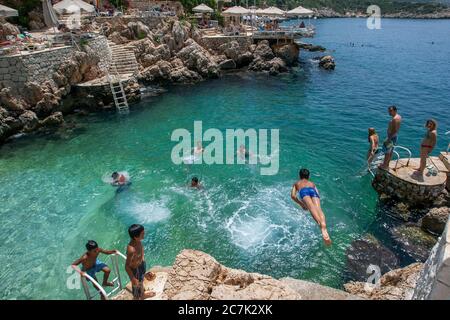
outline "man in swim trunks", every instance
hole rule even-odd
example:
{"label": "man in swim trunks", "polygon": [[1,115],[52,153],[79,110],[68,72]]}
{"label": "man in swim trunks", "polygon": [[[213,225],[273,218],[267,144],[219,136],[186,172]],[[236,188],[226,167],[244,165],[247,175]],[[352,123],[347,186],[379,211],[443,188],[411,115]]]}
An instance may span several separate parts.
{"label": "man in swim trunks", "polygon": [[430,119],[426,121],[425,126],[427,130],[423,139],[420,148],[420,164],[419,168],[416,168],[415,174],[423,175],[426,166],[426,162],[429,155],[433,150],[436,144],[437,140],[437,123],[434,119]]}
{"label": "man in swim trunks", "polygon": [[126,271],[130,278],[132,286],[132,292],[134,300],[141,300],[152,297],[156,294],[150,291],[145,291],[143,281],[144,283],[144,277],[149,281],[153,280],[155,276],[152,272],[146,273],[146,265],[144,257],[144,251],[142,243],[145,234],[143,225],[134,224],[129,227],[128,232],[131,239],[127,247],[127,255],[125,267]]}
{"label": "man in swim trunks", "polygon": [[301,169],[299,172],[299,179],[293,186],[291,192],[291,199],[298,204],[305,210],[309,210],[314,220],[316,221],[320,228],[325,245],[331,245],[332,242],[329,236],[326,226],[326,221],[325,216],[321,208],[320,201],[320,197],[317,189],[314,183],[309,180],[310,172],[306,169]]}
{"label": "man in swim trunks", "polygon": [[383,163],[379,168],[385,169],[389,169],[389,164],[391,160],[393,151],[398,139],[398,134],[401,124],[402,118],[397,112],[397,107],[393,105],[388,108],[389,114],[392,118],[388,125],[387,133],[387,137],[383,144],[382,150],[385,155]]}
{"label": "man in swim trunks", "polygon": [[[82,275],[88,274],[91,277],[98,282],[96,275],[100,271],[104,272],[104,274],[102,286],[114,286],[114,284],[108,281],[109,276],[111,271],[109,267],[98,259],[99,254],[101,253],[109,255],[118,252],[115,250],[106,250],[99,248],[97,243],[93,240],[89,240],[86,245],[87,250],[85,254],[71,264],[77,268],[79,264],[82,264]],[[102,299],[106,298],[102,296]]]}

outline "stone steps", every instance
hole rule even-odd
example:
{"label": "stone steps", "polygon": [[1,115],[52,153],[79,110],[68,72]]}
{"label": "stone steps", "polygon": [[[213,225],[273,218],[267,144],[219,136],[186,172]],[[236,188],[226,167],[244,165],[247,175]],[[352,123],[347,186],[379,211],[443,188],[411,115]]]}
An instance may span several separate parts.
{"label": "stone steps", "polygon": [[132,74],[138,71],[139,67],[133,50],[125,48],[124,46],[115,44],[109,40],[109,45],[111,50],[112,56],[112,65],[116,71],[120,74]]}
{"label": "stone steps", "polygon": [[439,158],[444,165],[448,171],[449,173],[450,171],[450,154],[446,152],[441,152],[439,156]]}

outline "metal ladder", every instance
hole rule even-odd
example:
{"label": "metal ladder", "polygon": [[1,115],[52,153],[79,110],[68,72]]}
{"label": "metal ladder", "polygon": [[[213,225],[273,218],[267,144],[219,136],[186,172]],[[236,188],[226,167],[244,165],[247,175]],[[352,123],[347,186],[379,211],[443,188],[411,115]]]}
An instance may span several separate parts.
{"label": "metal ladder", "polygon": [[[109,66],[105,65],[103,61],[100,61],[99,64],[100,69],[104,71],[106,75],[114,101],[117,110],[120,115],[124,115],[129,114],[129,107],[122,81],[121,76],[117,70],[115,64],[113,63]],[[111,58],[112,56],[112,51],[108,42],[107,45]]]}
{"label": "metal ladder", "polygon": [[[119,292],[124,288],[120,274],[119,265],[119,257],[126,260],[126,256],[121,253],[118,250],[117,253],[110,255],[112,270],[115,276],[111,281],[114,285],[113,289],[108,293],[94,278],[87,274],[83,272],[76,266],[71,266],[80,276],[81,283],[83,287],[83,290],[86,296],[87,300],[93,300],[97,296],[103,296],[105,300],[108,300],[111,296],[117,292]],[[88,284],[88,280],[92,283],[97,292],[92,294],[90,290],[90,286]]]}
{"label": "metal ladder", "polygon": [[126,95],[123,86],[122,81],[119,74],[112,76],[108,73],[107,72],[107,77],[113,97],[116,108],[119,114],[124,115],[129,113],[129,107]]}

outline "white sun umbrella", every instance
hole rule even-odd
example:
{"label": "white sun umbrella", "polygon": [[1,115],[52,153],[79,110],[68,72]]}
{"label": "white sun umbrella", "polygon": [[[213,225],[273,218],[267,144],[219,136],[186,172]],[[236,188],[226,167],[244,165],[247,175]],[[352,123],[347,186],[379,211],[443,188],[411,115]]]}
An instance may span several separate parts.
{"label": "white sun umbrella", "polygon": [[0,4],[0,16],[5,17],[11,17],[18,16],[18,12],[17,10]]}
{"label": "white sun umbrella", "polygon": [[314,14],[314,11],[311,10],[303,7],[301,6],[298,7],[293,9],[287,12],[288,15],[295,16],[308,16]]}
{"label": "white sun umbrella", "polygon": [[263,10],[262,11],[263,14],[269,16],[282,16],[286,14],[286,12],[276,7],[272,7],[274,6],[270,7],[269,7]]}
{"label": "white sun umbrella", "polygon": [[203,4],[201,4],[197,6],[192,9],[193,12],[204,13],[213,13],[214,11],[213,9],[202,3]]}
{"label": "white sun umbrella", "polygon": [[51,5],[51,1],[49,0],[40,0],[42,1],[43,9],[43,13],[44,21],[47,27],[57,27],[59,24],[55,11]]}
{"label": "white sun umbrella", "polygon": [[250,10],[247,9],[240,6],[233,6],[235,7],[231,7],[226,10],[222,12],[222,15],[226,15],[230,16],[234,15],[235,16],[241,16],[250,14]]}
{"label": "white sun umbrella", "polygon": [[72,13],[79,10],[80,11],[84,11],[90,13],[94,12],[95,11],[95,7],[81,0],[64,0],[60,2],[59,2],[52,7],[60,14],[65,11],[71,13]]}

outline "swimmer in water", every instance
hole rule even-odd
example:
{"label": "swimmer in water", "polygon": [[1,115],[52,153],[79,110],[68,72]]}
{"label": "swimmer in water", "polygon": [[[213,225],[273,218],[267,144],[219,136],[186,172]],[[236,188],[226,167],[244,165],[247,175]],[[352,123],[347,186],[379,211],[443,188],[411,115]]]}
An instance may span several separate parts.
{"label": "swimmer in water", "polygon": [[249,151],[246,149],[244,145],[241,145],[238,151],[238,155],[242,158],[240,159],[244,159],[248,160],[249,159],[251,155]]}
{"label": "swimmer in water", "polygon": [[299,172],[299,179],[293,186],[291,192],[291,196],[292,200],[301,206],[305,210],[309,210],[312,216],[319,226],[321,230],[322,236],[325,244],[330,246],[332,242],[329,236],[326,226],[326,221],[325,216],[321,208],[320,199],[319,193],[314,183],[309,180],[310,172],[306,169],[301,169]]}
{"label": "swimmer in water", "polygon": [[112,183],[113,186],[123,186],[127,184],[128,184],[128,180],[125,175],[121,174],[117,172],[113,172],[112,176],[111,176],[113,180]]}
{"label": "swimmer in water", "polygon": [[198,178],[194,176],[191,180],[191,184],[190,187],[200,189],[202,188],[202,185],[200,183]]}
{"label": "swimmer in water", "polygon": [[193,147],[193,152],[194,156],[195,156],[199,155],[203,153],[204,149],[202,146],[202,145],[201,141],[197,141],[197,145],[194,149]]}

